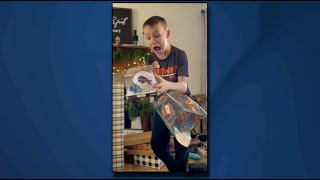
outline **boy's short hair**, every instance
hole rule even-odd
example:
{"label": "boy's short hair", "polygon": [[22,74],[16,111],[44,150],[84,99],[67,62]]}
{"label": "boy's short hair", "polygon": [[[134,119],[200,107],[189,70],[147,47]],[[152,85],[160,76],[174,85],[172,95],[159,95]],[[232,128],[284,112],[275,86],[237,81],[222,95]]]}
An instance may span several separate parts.
{"label": "boy's short hair", "polygon": [[167,28],[167,24],[166,20],[162,17],[158,16],[153,16],[151,17],[144,22],[143,27],[144,29],[146,25],[147,26],[153,26],[159,23],[162,23],[163,27],[166,28]]}

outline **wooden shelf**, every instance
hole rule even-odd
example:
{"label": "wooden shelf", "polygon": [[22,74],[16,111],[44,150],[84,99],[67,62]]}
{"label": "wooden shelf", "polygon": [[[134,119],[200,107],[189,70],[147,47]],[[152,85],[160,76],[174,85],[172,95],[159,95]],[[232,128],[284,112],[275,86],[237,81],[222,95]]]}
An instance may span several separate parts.
{"label": "wooden shelf", "polygon": [[125,45],[117,46],[113,45],[113,49],[123,48],[130,49],[138,49],[151,50],[151,48],[150,47],[142,46],[127,45]]}
{"label": "wooden shelf", "polygon": [[124,138],[124,146],[129,146],[141,144],[148,143],[150,143],[151,137],[151,131],[149,131],[147,132],[135,134],[125,135]]}
{"label": "wooden shelf", "polygon": [[149,156],[156,156],[153,151],[154,150],[128,150],[127,153],[131,155],[136,155],[134,154]]}

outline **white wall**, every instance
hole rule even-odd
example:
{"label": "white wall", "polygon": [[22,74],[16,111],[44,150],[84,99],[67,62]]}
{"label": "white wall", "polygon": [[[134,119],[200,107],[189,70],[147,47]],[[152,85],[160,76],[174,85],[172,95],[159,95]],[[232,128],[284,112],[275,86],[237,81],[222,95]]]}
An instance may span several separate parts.
{"label": "white wall", "polygon": [[142,35],[142,26],[145,21],[150,17],[156,15],[162,16],[167,20],[168,26],[171,31],[171,36],[169,40],[169,43],[185,51],[188,57],[189,65],[189,76],[188,83],[192,94],[200,94],[200,78],[201,64],[202,54],[204,46],[204,22],[203,17],[201,13],[201,9],[207,8],[207,3],[113,3],[113,7],[132,8],[133,24],[133,29],[136,30],[139,37],[138,45],[148,46],[146,39]]}

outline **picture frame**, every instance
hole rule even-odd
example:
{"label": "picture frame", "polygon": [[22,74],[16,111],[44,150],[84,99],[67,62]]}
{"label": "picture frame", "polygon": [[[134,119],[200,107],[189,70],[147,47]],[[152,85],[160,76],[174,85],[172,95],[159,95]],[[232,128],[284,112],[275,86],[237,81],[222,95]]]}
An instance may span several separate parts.
{"label": "picture frame", "polygon": [[117,45],[126,44],[133,44],[133,40],[132,15],[132,9],[130,8],[119,8],[113,7],[112,18],[112,30],[113,36],[112,34],[113,43]]}

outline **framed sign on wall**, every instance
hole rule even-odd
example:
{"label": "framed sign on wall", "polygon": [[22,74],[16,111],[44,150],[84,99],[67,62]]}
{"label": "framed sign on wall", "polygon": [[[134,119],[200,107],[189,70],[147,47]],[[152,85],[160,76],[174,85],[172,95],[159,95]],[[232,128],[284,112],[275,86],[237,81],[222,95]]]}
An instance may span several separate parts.
{"label": "framed sign on wall", "polygon": [[114,43],[118,44],[120,40],[120,44],[133,44],[133,38],[132,19],[132,9],[126,8],[117,8],[113,7],[113,12],[112,21],[113,27],[112,25],[113,39],[113,43]]}

